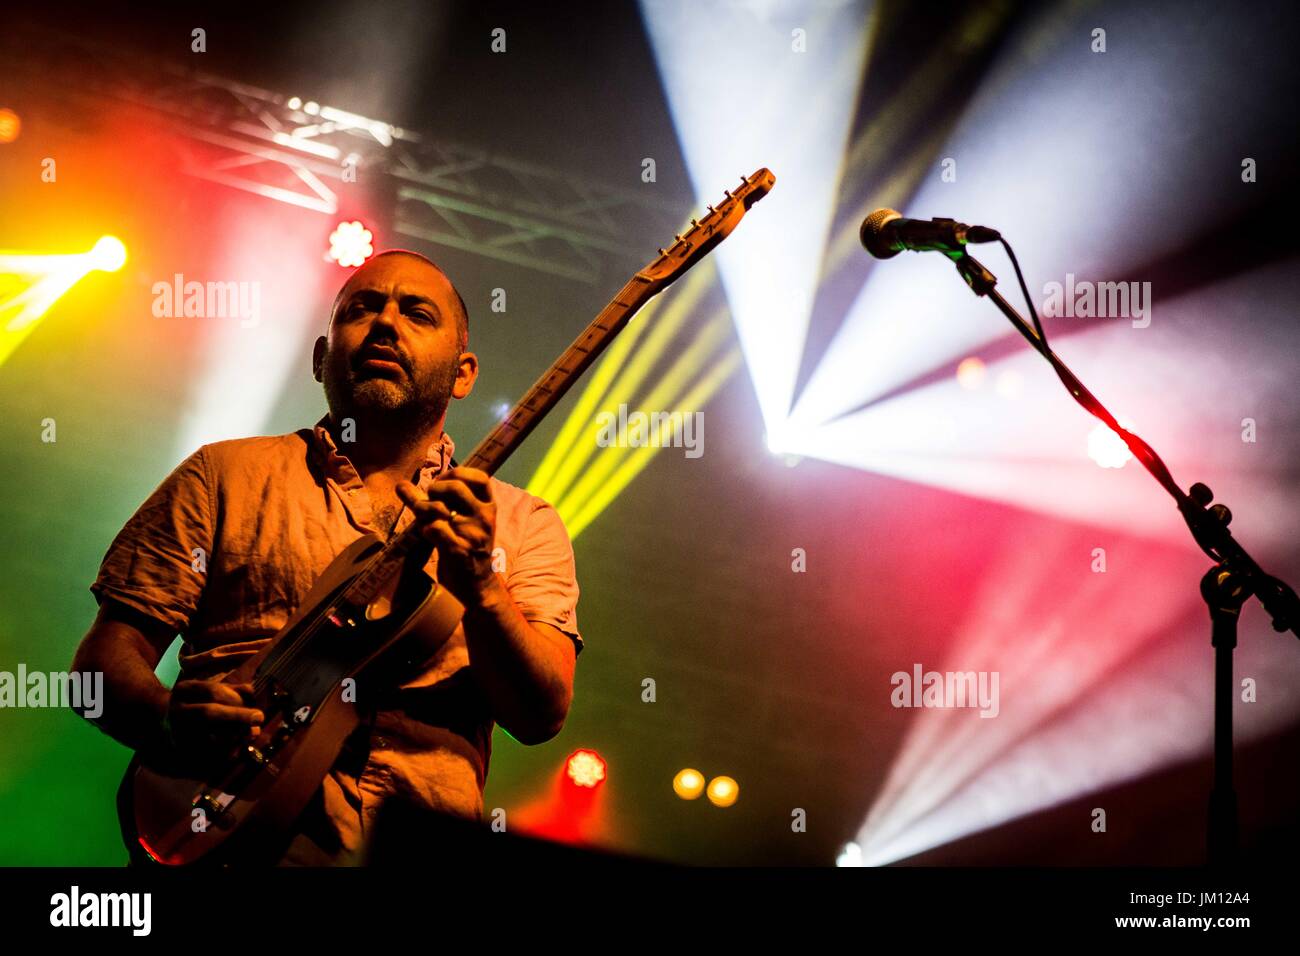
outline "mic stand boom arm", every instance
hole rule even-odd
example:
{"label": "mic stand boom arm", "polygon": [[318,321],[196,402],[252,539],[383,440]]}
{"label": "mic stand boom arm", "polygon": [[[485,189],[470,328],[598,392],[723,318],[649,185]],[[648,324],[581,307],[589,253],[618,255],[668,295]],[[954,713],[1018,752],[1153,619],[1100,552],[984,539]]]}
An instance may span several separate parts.
{"label": "mic stand boom arm", "polygon": [[1208,835],[1208,861],[1214,865],[1232,863],[1236,851],[1237,835],[1236,799],[1232,781],[1232,706],[1234,698],[1232,652],[1236,645],[1236,627],[1241,607],[1253,595],[1261,601],[1277,632],[1290,631],[1300,638],[1300,599],[1285,582],[1264,572],[1227,529],[1233,515],[1225,504],[1212,505],[1213,493],[1205,484],[1197,482],[1184,494],[1159,456],[1144,440],[1120,426],[1118,422],[995,288],[998,279],[966,252],[948,253],[963,279],[977,296],[988,297],[1051,366],[1074,399],[1121,438],[1135,457],[1174,499],[1196,543],[1215,563],[1201,580],[1200,590],[1212,620],[1212,645],[1215,649],[1214,752],[1214,784],[1210,799]]}

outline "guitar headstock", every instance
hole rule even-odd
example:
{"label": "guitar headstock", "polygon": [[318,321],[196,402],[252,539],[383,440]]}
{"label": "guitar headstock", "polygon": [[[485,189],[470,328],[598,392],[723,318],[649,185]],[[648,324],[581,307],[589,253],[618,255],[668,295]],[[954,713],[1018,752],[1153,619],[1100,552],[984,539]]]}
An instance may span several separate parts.
{"label": "guitar headstock", "polygon": [[742,177],[740,187],[724,191],[726,199],[715,206],[709,206],[707,214],[698,220],[691,219],[692,225],[686,232],[676,237],[672,245],[659,250],[660,256],[642,270],[639,275],[654,282],[669,284],[690,268],[731,232],[751,206],[769,192],[776,179],[768,168],[761,168],[748,177]]}

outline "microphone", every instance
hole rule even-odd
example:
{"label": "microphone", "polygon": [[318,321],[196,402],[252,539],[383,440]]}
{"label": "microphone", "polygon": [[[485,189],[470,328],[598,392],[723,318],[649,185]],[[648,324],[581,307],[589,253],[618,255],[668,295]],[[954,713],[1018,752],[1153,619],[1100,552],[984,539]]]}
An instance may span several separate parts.
{"label": "microphone", "polygon": [[860,227],[860,240],[865,249],[875,258],[887,260],[905,249],[916,251],[940,251],[946,253],[963,253],[966,243],[983,243],[997,241],[1001,238],[999,232],[988,227],[967,225],[951,219],[937,218],[929,220],[906,219],[893,209],[881,208],[867,216]]}

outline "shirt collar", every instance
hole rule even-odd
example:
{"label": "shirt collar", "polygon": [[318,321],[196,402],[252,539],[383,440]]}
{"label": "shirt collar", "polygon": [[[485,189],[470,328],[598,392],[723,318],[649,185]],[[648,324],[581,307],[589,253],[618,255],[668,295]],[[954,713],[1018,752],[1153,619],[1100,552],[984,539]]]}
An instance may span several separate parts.
{"label": "shirt collar", "polygon": [[[315,450],[325,465],[327,476],[344,485],[354,480],[360,484],[360,479],[348,458],[340,452],[328,429],[329,417],[327,413],[312,428]],[[435,476],[451,468],[454,451],[454,442],[444,429],[440,437],[427,448],[421,471],[431,476]]]}

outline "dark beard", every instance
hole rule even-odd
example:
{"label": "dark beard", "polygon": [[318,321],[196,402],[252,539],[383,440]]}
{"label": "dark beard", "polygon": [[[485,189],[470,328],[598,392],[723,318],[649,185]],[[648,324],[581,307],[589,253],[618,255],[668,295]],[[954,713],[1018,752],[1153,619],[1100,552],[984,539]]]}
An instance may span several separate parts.
{"label": "dark beard", "polygon": [[449,407],[458,367],[458,357],[432,369],[418,381],[410,372],[400,381],[372,374],[360,374],[353,368],[339,369],[326,360],[322,378],[327,404],[336,422],[350,418],[369,429],[391,434],[394,438],[411,437],[423,434],[439,423]]}

